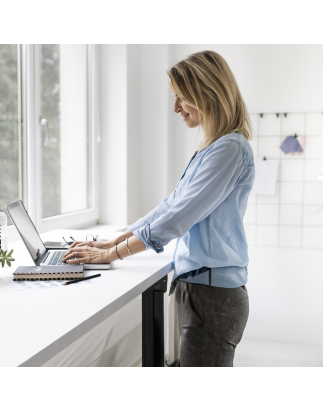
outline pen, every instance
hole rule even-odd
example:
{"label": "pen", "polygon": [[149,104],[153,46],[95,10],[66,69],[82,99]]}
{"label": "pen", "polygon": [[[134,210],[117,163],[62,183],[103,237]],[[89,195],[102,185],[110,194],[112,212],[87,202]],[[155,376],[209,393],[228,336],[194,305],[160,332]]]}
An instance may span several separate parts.
{"label": "pen", "polygon": [[101,274],[97,274],[95,275],[91,275],[93,276],[86,277],[79,279],[74,280],[67,282],[63,283],[63,285],[67,285],[75,283],[82,281],[83,281],[94,278],[101,276]]}

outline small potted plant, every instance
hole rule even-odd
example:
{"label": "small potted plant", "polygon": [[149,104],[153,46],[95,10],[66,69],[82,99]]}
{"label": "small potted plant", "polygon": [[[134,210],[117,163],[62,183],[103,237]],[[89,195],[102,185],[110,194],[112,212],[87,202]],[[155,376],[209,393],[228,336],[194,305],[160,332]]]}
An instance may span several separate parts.
{"label": "small potted plant", "polygon": [[6,263],[10,268],[11,266],[11,262],[16,260],[12,257],[13,250],[9,251],[11,252],[5,251],[4,252],[1,248],[0,250],[0,265],[1,263],[3,269]]}

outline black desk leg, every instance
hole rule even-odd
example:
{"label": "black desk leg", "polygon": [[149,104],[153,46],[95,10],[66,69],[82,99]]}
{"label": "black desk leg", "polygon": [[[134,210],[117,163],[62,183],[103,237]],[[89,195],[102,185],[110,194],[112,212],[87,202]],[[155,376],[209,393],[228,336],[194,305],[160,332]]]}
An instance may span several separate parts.
{"label": "black desk leg", "polygon": [[167,290],[167,275],[157,282],[143,293],[142,294],[142,367],[164,367],[164,294]]}

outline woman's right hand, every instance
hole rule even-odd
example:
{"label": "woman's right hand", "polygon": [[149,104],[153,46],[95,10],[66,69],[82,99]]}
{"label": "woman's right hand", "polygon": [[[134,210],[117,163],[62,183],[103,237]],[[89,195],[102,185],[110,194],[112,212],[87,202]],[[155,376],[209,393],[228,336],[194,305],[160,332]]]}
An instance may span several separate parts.
{"label": "woman's right hand", "polygon": [[111,240],[107,241],[84,241],[86,242],[78,241],[74,242],[69,248],[69,250],[76,247],[82,247],[86,246],[101,249],[108,249],[113,247],[114,245],[115,247],[115,242]]}

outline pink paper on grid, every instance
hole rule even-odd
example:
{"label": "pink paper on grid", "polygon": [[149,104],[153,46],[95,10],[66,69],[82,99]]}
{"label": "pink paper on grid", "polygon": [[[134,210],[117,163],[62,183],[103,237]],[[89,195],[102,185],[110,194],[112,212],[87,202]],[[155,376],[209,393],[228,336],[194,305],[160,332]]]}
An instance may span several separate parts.
{"label": "pink paper on grid", "polygon": [[305,136],[298,136],[298,140],[302,149],[302,152],[292,152],[289,154],[294,155],[302,155],[304,152],[305,147],[306,143],[306,139]]}

